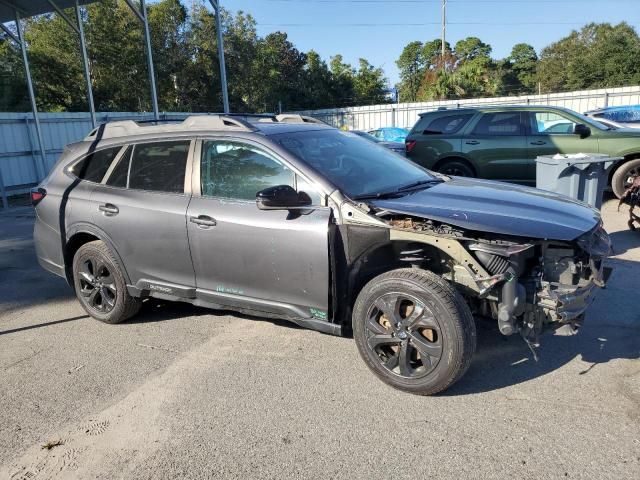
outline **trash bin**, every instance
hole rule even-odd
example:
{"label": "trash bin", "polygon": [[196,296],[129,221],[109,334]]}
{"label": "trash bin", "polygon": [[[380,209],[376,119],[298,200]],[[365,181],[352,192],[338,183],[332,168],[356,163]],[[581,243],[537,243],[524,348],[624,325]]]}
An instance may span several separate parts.
{"label": "trash bin", "polygon": [[601,154],[586,154],[581,153],[568,155],[562,154],[536,157],[536,187],[540,189],[558,193],[584,202],[600,210],[602,203],[603,192],[608,183],[608,175],[612,166],[623,158],[611,157]]}

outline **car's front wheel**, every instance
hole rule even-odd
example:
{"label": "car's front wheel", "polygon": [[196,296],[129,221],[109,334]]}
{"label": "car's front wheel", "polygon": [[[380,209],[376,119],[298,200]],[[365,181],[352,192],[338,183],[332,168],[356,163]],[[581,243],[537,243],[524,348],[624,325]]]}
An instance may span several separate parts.
{"label": "car's front wheel", "polygon": [[466,303],[459,293],[443,279],[429,271],[414,269],[398,269],[381,275],[373,279],[362,289],[355,303],[353,314],[353,328],[355,340],[361,355],[368,366],[381,380],[398,389],[421,395],[435,394],[446,389],[459,379],[468,369],[476,344],[476,332],[473,317]]}
{"label": "car's front wheel", "polygon": [[96,319],[106,323],[114,324],[119,323],[133,316],[139,311],[141,304],[140,300],[131,296],[126,287],[126,281],[112,253],[103,241],[94,241],[82,245],[75,254],[73,262],[73,274],[76,296],[87,313]]}

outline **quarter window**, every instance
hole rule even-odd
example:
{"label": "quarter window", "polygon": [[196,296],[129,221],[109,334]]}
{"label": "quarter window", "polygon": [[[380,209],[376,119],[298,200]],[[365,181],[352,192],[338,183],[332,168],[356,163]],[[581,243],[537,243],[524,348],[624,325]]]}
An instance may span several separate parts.
{"label": "quarter window", "polygon": [[108,148],[91,153],[72,168],[72,173],[82,180],[99,183],[103,178],[110,166],[122,147],[118,146],[119,147]]}
{"label": "quarter window", "polygon": [[500,136],[517,136],[522,135],[521,115],[520,112],[501,112],[499,113],[492,113],[484,114],[476,126],[473,133],[477,135]]}
{"label": "quarter window", "polygon": [[205,141],[202,148],[201,169],[201,191],[202,195],[244,200],[255,200],[257,192],[271,186],[284,185],[294,186],[294,173],[288,168],[265,152],[250,145],[233,142]]}
{"label": "quarter window", "polygon": [[184,193],[185,173],[190,141],[175,141],[140,144],[134,146],[130,162],[128,187],[132,189],[172,193]]}
{"label": "quarter window", "polygon": [[441,117],[433,120],[423,132],[426,135],[449,134],[454,134],[461,130],[473,116],[473,114],[462,114],[460,115],[456,115]]}
{"label": "quarter window", "polygon": [[106,182],[107,185],[117,187],[126,188],[128,185],[128,180],[130,161],[132,149],[133,147],[129,146],[118,162],[114,169],[113,169]]}

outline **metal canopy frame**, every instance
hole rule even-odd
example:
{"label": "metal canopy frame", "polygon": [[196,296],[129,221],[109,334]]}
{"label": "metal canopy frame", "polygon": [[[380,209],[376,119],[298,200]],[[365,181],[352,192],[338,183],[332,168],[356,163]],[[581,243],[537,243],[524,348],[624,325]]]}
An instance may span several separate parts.
{"label": "metal canopy frame", "polygon": [[[54,12],[59,15],[70,28],[78,34],[88,101],[91,118],[92,128],[97,126],[91,78],[82,18],[81,6],[96,2],[100,0],[0,0],[0,28],[21,50],[29,96],[40,156],[40,162],[35,162],[37,181],[42,180],[46,174],[46,154],[30,68],[27,47],[24,37],[24,29],[21,23],[22,18]],[[153,113],[155,121],[160,119],[158,104],[155,72],[152,54],[150,32],[147,13],[146,0],[139,0],[140,8],[131,0],[124,0],[143,25]],[[220,0],[208,0],[214,10],[216,19],[217,40],[224,112],[230,113],[224,53]],[[0,193],[4,208],[8,208],[5,188],[0,170]],[[75,23],[63,10],[72,6],[75,10]],[[3,23],[15,22],[16,34]]]}

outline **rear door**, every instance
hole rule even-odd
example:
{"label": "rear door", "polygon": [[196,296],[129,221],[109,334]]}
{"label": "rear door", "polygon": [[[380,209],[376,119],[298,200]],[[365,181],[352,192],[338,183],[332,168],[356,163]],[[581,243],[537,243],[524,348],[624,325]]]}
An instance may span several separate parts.
{"label": "rear door", "polygon": [[535,181],[535,177],[526,169],[529,162],[526,133],[523,120],[523,113],[509,110],[500,112],[488,112],[481,115],[471,127],[471,131],[462,142],[462,149],[466,156],[473,160],[480,178],[484,178],[525,183]]}
{"label": "rear door", "polygon": [[[219,139],[204,139],[199,144],[194,161],[193,191],[194,195],[188,210],[188,232],[195,271],[198,296],[215,303],[304,318],[313,317],[321,319],[326,316],[329,294],[329,266],[328,235],[330,208],[323,206],[323,196],[308,182],[294,171],[284,160],[262,146],[245,140]],[[264,188],[285,184],[309,194],[313,207],[307,210],[297,211],[278,210],[266,211],[258,209],[255,201],[256,193]]]}
{"label": "rear door", "polygon": [[140,288],[178,296],[194,296],[195,278],[189,250],[186,226],[186,212],[190,197],[190,182],[186,182],[188,159],[195,143],[190,139],[154,141],[128,145],[125,151],[111,168],[102,184],[98,185],[92,193],[93,222],[111,239],[126,268],[132,282]]}

